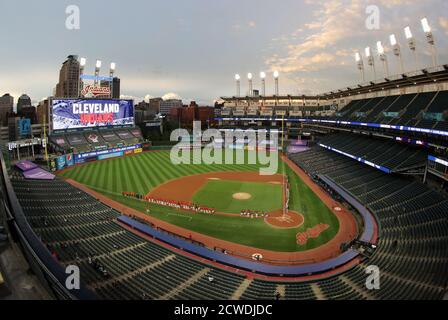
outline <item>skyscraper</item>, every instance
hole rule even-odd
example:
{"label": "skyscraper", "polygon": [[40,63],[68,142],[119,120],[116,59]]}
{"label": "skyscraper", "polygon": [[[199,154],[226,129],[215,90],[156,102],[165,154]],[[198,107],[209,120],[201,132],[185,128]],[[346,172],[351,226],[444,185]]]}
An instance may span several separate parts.
{"label": "skyscraper", "polygon": [[77,98],[79,95],[79,89],[80,65],[78,60],[78,56],[74,55],[69,55],[67,59],[62,65],[59,76],[59,82],[56,86],[56,97],[63,98]]}
{"label": "skyscraper", "polygon": [[0,125],[5,126],[8,124],[8,115],[13,113],[14,98],[8,93],[7,93],[1,97],[0,98]]}
{"label": "skyscraper", "polygon": [[116,77],[114,77],[112,81],[112,86],[110,86],[110,81],[103,80],[100,82],[100,86],[103,87],[109,87],[111,90],[111,97],[114,99],[119,99],[120,97],[120,78]]}
{"label": "skyscraper", "polygon": [[24,107],[30,107],[32,106],[31,99],[28,95],[24,94],[22,94],[19,98],[17,104],[17,113],[19,116],[22,115],[22,111]]}
{"label": "skyscraper", "polygon": [[112,98],[117,99],[121,98],[120,97],[120,78],[116,77],[114,77],[112,83]]}

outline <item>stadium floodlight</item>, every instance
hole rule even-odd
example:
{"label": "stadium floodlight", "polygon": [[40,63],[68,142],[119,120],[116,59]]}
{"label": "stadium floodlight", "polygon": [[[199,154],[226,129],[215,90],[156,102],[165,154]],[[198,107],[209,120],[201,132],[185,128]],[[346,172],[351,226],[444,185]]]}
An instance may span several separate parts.
{"label": "stadium floodlight", "polygon": [[264,72],[260,72],[260,76],[262,84],[262,96],[264,97],[266,93],[266,85],[265,87],[266,82],[265,81],[266,77],[266,73]]}
{"label": "stadium floodlight", "polygon": [[95,78],[94,82],[95,88],[98,84],[98,80],[97,77],[99,76],[101,65],[102,67],[102,61],[100,60],[96,60],[95,69]]}
{"label": "stadium floodlight", "polygon": [[249,96],[250,98],[253,94],[253,75],[252,73],[248,73],[247,75],[249,87]]}
{"label": "stadium floodlight", "polygon": [[109,82],[109,97],[112,98],[113,96],[113,79],[116,68],[116,63],[112,62],[111,64],[110,62],[110,78],[111,78]]}
{"label": "stadium floodlight", "polygon": [[240,88],[241,88],[240,84],[240,80],[241,78],[239,74],[235,74],[236,88],[236,97],[240,97]]}
{"label": "stadium floodlight", "polygon": [[358,52],[356,52],[355,57],[355,59],[357,63],[358,69],[359,69],[361,74],[362,82],[363,83],[365,82],[365,78],[364,63],[361,54]]}
{"label": "stadium floodlight", "polygon": [[273,74],[275,82],[275,96],[279,96],[279,70],[278,72],[277,70],[273,72]]}
{"label": "stadium floodlight", "polygon": [[386,79],[389,75],[389,68],[386,53],[385,55],[385,51],[384,46],[383,46],[381,41],[378,41],[377,44],[377,49],[380,59],[383,63],[385,75],[385,77]]}
{"label": "stadium floodlight", "polygon": [[371,51],[370,47],[366,47],[365,50],[365,54],[367,58],[368,65],[371,66],[373,73],[373,80],[376,80],[377,76],[376,75],[376,71],[374,58],[372,54],[371,55]]}
{"label": "stadium floodlight", "polygon": [[416,66],[416,70],[420,69],[419,68],[419,65],[418,58],[416,50],[416,42],[411,30],[409,26],[408,26],[404,29],[406,40],[407,38],[409,48],[412,52],[414,56]]}
{"label": "stadium floodlight", "polygon": [[427,18],[423,18],[422,20],[421,18],[421,22],[423,30],[426,33],[431,33],[431,31],[432,31],[428,21]]}
{"label": "stadium floodlight", "polygon": [[431,48],[431,52],[432,56],[433,64],[434,67],[437,66],[437,52],[435,44],[434,36],[433,35],[432,30],[426,17],[421,20],[422,27],[424,32],[426,36],[427,41]]}
{"label": "stadium floodlight", "polygon": [[383,55],[385,52],[384,48],[381,41],[379,41],[378,40],[377,45],[378,54]]}
{"label": "stadium floodlight", "polygon": [[365,54],[367,58],[370,58],[371,54],[370,47],[366,47],[365,50]]}
{"label": "stadium floodlight", "polygon": [[394,46],[398,44],[395,34],[391,34],[390,37],[389,36],[391,46]]}
{"label": "stadium floodlight", "polygon": [[85,65],[86,65],[86,58],[81,57],[79,62],[80,68],[79,66],[79,71],[78,88],[78,97],[81,97],[81,93],[83,89],[83,82],[81,78],[83,74]]}
{"label": "stadium floodlight", "polygon": [[389,36],[391,47],[392,45],[394,55],[398,58],[400,66],[400,70],[401,74],[404,74],[404,66],[402,57],[401,52],[401,48],[399,44],[395,35],[396,34],[392,34]]}
{"label": "stadium floodlight", "polygon": [[405,36],[407,40],[408,38],[408,40],[414,37],[413,36],[413,35],[411,30],[409,26],[407,26],[407,28],[406,26],[404,30],[405,32]]}

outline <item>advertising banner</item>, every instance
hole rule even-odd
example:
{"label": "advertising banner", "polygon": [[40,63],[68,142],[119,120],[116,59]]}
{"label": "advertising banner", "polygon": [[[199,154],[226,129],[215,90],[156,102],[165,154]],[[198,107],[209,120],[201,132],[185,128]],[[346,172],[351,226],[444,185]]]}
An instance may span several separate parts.
{"label": "advertising banner", "polygon": [[61,170],[65,167],[66,161],[66,159],[65,154],[64,156],[60,156],[56,158],[56,168],[57,170]]}
{"label": "advertising banner", "polygon": [[98,160],[102,160],[118,157],[122,157],[124,154],[124,152],[122,151],[120,152],[115,152],[103,155],[98,156]]}
{"label": "advertising banner", "polygon": [[18,124],[19,128],[19,132],[20,136],[24,137],[30,135],[31,133],[31,120],[29,119],[19,119]]}
{"label": "advertising banner", "polygon": [[120,153],[122,153],[118,156],[122,156],[128,151],[133,151],[137,149],[141,149],[143,147],[139,144],[131,146],[110,149],[95,151],[79,154],[75,154],[74,156],[74,160],[76,164],[82,163],[89,160],[99,160],[106,159],[108,154],[115,154],[114,158],[115,157]]}
{"label": "advertising banner", "polygon": [[64,157],[66,157],[66,166],[69,167],[74,165],[74,158],[73,153],[69,153],[71,154],[68,154]]}
{"label": "advertising banner", "polygon": [[57,131],[77,129],[82,129],[119,126],[134,126],[134,108],[132,100],[112,99],[56,99],[52,101],[52,127],[53,131]]}

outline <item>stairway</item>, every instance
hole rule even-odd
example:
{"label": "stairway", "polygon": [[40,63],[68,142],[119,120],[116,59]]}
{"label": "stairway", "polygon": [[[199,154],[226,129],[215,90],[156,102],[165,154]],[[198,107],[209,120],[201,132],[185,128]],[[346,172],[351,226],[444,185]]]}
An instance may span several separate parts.
{"label": "stairway", "polygon": [[243,281],[240,285],[231,296],[230,300],[239,300],[246,290],[249,287],[253,280],[247,278],[243,280]]}

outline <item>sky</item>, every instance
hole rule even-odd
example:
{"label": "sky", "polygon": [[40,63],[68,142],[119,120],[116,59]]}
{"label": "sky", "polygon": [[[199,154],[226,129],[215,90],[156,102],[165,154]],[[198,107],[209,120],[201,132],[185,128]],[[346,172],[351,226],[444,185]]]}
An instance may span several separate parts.
{"label": "sky", "polygon": [[[267,72],[267,93],[272,95],[274,88],[272,72],[277,69],[280,73],[280,94],[319,94],[360,83],[360,76],[353,55],[368,46],[375,48],[377,41],[382,41],[386,49],[391,73],[398,73],[398,64],[389,47],[389,34],[395,33],[401,45],[406,71],[416,70],[416,65],[405,40],[403,30],[408,24],[416,37],[420,66],[431,66],[430,50],[420,24],[420,18],[427,17],[433,30],[437,48],[439,65],[448,63],[448,0],[381,0],[377,1],[357,0],[167,0],[42,0],[36,1],[0,0],[0,96],[8,92],[17,98],[24,92],[35,102],[51,95],[57,82],[60,66],[68,55],[74,54],[87,59],[86,73],[93,73],[95,60],[101,58],[104,67],[101,74],[108,74],[107,67],[111,61],[117,64],[116,75],[121,78],[121,95],[140,101],[144,98],[160,96],[181,97],[186,103],[193,99],[203,105],[210,105],[221,96],[235,95],[234,74],[242,74],[242,94],[248,91],[246,73],[254,73],[254,88],[260,89],[259,71]],[[66,21],[74,21],[66,9],[71,5],[79,7],[79,28],[72,29],[66,28]],[[383,67],[376,56],[376,66],[378,77],[383,74]],[[371,79],[374,73],[367,69],[366,78]]]}

